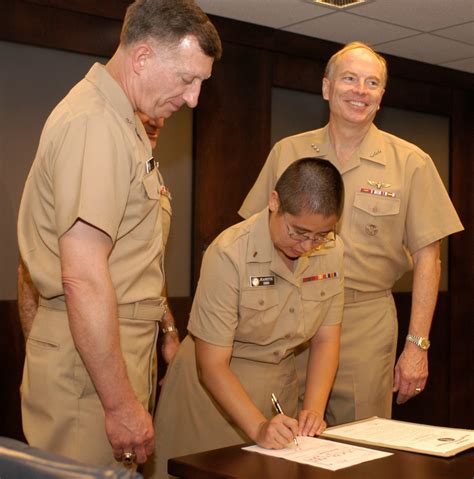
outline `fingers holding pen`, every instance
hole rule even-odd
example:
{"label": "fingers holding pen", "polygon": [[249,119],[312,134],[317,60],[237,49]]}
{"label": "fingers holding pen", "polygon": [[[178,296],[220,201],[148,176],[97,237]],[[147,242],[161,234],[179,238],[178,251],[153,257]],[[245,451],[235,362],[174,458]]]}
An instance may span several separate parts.
{"label": "fingers holding pen", "polygon": [[282,414],[278,414],[271,419],[261,423],[258,432],[256,442],[259,446],[271,449],[281,449],[287,446],[288,444],[293,443],[294,439],[298,433],[298,421],[295,419]]}

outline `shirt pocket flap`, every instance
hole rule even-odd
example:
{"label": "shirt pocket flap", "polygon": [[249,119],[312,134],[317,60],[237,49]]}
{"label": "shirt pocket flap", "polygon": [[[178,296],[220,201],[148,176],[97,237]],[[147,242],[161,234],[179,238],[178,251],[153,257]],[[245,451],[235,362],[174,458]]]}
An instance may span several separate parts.
{"label": "shirt pocket flap", "polygon": [[278,292],[274,289],[267,289],[253,288],[255,289],[244,290],[242,291],[241,302],[241,306],[246,308],[251,309],[258,311],[263,311],[275,306],[278,305]]}
{"label": "shirt pocket flap", "polygon": [[160,199],[160,184],[157,175],[155,171],[151,171],[150,173],[146,174],[143,178],[143,184],[149,199],[157,200]]}
{"label": "shirt pocket flap", "polygon": [[342,292],[343,288],[341,279],[338,277],[336,278],[332,278],[310,281],[303,284],[301,291],[301,295],[303,300],[316,301],[323,301],[328,299]]}
{"label": "shirt pocket flap", "polygon": [[395,215],[399,214],[400,208],[400,199],[398,198],[381,197],[364,193],[356,193],[353,206],[373,216],[382,216]]}

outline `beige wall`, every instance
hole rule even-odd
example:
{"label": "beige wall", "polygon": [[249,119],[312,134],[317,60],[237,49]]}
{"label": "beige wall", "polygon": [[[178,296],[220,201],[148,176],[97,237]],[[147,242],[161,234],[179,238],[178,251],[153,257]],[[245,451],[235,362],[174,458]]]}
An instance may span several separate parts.
{"label": "beige wall", "polygon": [[[23,185],[33,159],[43,124],[51,110],[76,82],[81,79],[95,61],[107,61],[102,58],[5,42],[0,42],[0,56],[2,63],[0,70],[0,203],[2,210],[0,216],[0,300],[16,299],[16,270],[18,255],[16,236],[16,219]],[[167,121],[159,143],[161,163],[164,175],[173,195],[174,218],[167,256],[168,276],[168,288],[170,296],[188,296],[190,289],[190,258],[191,178],[192,111],[184,109]]]}
{"label": "beige wall", "polygon": [[[415,144],[425,151],[430,154],[447,188],[449,184],[449,119],[446,117],[408,111],[383,106],[378,114],[375,123],[381,129],[396,135]],[[271,130],[272,144],[286,136],[308,130],[319,128],[325,125],[328,119],[328,109],[326,101],[319,95],[278,88],[274,88],[272,94],[272,126]],[[448,287],[448,240],[442,242],[442,257],[443,270],[440,287],[440,291],[446,291]],[[395,286],[394,290],[399,292],[411,290],[412,275],[410,271],[400,279]]]}

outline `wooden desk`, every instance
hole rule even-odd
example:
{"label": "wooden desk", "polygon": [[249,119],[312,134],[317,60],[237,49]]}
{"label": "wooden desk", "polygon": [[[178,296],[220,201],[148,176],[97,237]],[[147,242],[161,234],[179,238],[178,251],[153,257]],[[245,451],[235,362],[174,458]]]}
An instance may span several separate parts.
{"label": "wooden desk", "polygon": [[171,459],[168,465],[168,472],[183,479],[337,479],[474,479],[474,450],[465,451],[451,458],[444,458],[379,448],[395,454],[390,456],[336,471],[331,471],[307,465],[292,462],[282,459],[242,450],[239,445]]}

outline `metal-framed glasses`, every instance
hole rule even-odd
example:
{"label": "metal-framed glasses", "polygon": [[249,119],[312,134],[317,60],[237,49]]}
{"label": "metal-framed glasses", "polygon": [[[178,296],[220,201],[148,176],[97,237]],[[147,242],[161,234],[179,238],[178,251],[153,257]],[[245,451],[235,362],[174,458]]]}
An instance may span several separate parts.
{"label": "metal-framed glasses", "polygon": [[332,230],[325,233],[316,233],[312,234],[304,233],[298,233],[292,230],[286,219],[283,214],[283,220],[289,237],[294,240],[300,242],[310,241],[314,244],[320,245],[324,245],[326,247],[331,247],[335,245],[336,231]]}

